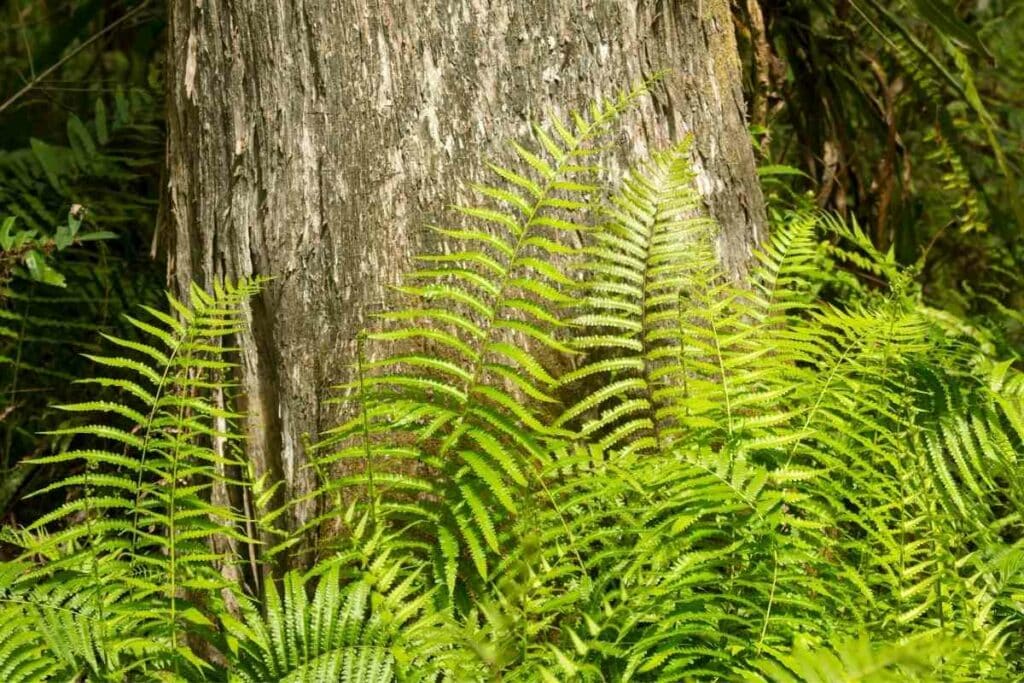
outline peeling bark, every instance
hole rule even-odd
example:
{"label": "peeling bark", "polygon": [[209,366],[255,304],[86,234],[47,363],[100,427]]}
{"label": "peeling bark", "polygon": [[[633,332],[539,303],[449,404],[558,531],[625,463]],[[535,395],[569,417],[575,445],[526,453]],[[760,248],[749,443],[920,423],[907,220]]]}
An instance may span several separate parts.
{"label": "peeling bark", "polygon": [[[275,278],[248,311],[250,326],[243,340],[241,380],[248,397],[248,447],[257,469],[285,479],[288,498],[307,492],[313,482],[303,454],[303,442],[331,425],[322,403],[352,361],[353,336],[406,269],[410,255],[431,245],[423,226],[441,220],[446,205],[462,200],[469,182],[484,178],[483,157],[503,157],[503,140],[527,136],[530,122],[616,93],[663,68],[672,70],[661,86],[627,121],[624,165],[691,132],[695,138],[693,153],[699,188],[721,228],[718,252],[727,270],[741,278],[752,244],[764,237],[764,210],[743,113],[739,62],[727,0],[642,1],[466,0],[432,3],[397,0],[170,0],[168,221],[174,243],[170,255],[171,276],[181,288],[190,280],[261,275]],[[292,524],[310,513],[299,508]]]}

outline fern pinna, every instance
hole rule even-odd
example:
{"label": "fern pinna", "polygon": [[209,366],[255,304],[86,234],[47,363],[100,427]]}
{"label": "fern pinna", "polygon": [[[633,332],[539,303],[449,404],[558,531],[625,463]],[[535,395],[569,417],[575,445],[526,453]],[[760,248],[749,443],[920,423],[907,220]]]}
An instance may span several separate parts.
{"label": "fern pinna", "polygon": [[[515,147],[522,169],[493,168],[501,182],[476,188],[491,205],[460,208],[457,227],[438,227],[452,248],[425,256],[400,291],[404,302],[361,337],[352,380],[341,388],[348,415],[311,454],[324,513],[294,535],[318,533],[316,562],[280,576],[250,558],[287,552],[295,536],[270,550],[249,538],[278,513],[255,516],[273,483],[249,480],[236,454],[227,337],[240,325],[239,307],[259,283],[192,292],[189,304],[171,300],[173,316],[151,310],[152,321],[131,320],[153,343],[110,340],[133,356],[96,358],[120,374],[91,382],[119,395],[67,408],[103,417],[65,432],[76,448],[41,460],[78,467],[59,486],[68,502],[28,530],[6,530],[7,540],[25,550],[20,558],[0,564],[0,671],[16,681],[85,675],[98,680],[154,676],[192,680],[814,681],[851,680],[1017,680],[1024,641],[1021,448],[1024,443],[1024,376],[987,331],[926,305],[913,273],[875,249],[859,227],[826,215],[779,212],[745,283],[733,283],[716,268],[714,225],[702,214],[685,143],[660,151],[612,184],[602,163],[613,121],[641,95],[641,89],[535,132],[536,148]],[[214,503],[218,487],[240,487],[253,504],[237,509]]]}

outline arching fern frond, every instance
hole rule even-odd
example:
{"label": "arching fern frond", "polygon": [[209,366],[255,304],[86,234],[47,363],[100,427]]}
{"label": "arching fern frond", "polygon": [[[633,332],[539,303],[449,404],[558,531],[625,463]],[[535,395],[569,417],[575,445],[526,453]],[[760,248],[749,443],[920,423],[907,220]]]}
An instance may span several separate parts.
{"label": "arching fern frond", "polygon": [[563,269],[562,260],[576,253],[579,234],[589,231],[588,214],[600,189],[596,155],[611,123],[645,91],[643,86],[616,99],[595,103],[586,113],[535,131],[539,149],[514,146],[522,168],[490,167],[503,183],[475,188],[497,205],[458,207],[462,225],[436,228],[453,247],[451,253],[421,259],[429,266],[415,271],[399,291],[407,297],[409,307],[381,316],[382,328],[367,334],[375,360],[361,360],[357,380],[347,387],[354,393],[359,414],[328,434],[318,453],[318,467],[356,468],[362,459],[364,472],[332,481],[331,489],[361,487],[372,498],[386,493],[379,512],[432,542],[433,566],[443,572],[436,581],[455,590],[455,572],[467,562],[481,579],[490,576],[493,559],[501,553],[508,524],[530,495],[530,474],[547,441],[565,439],[571,432],[548,424],[551,407],[558,403],[556,373],[573,349],[566,343],[577,298],[578,281]]}
{"label": "arching fern frond", "polygon": [[[242,328],[241,305],[260,289],[257,281],[243,281],[235,285],[216,285],[210,294],[193,285],[188,303],[169,297],[170,314],[146,307],[149,320],[129,318],[129,322],[146,335],[148,343],[108,336],[106,340],[125,355],[96,355],[91,358],[115,374],[81,380],[115,393],[95,400],[61,407],[67,411],[94,416],[95,422],[55,431],[55,435],[72,440],[72,449],[36,459],[34,463],[71,465],[77,472],[39,491],[67,490],[69,501],[36,521],[22,539],[26,560],[41,556],[50,560],[28,572],[33,584],[48,598],[28,601],[43,620],[37,626],[60,651],[90,652],[89,638],[97,638],[106,654],[122,651],[169,670],[209,668],[186,644],[187,638],[208,631],[213,622],[203,611],[221,600],[221,590],[236,590],[219,572],[219,567],[234,559],[211,551],[214,537],[253,542],[241,530],[239,513],[210,501],[211,487],[225,481],[221,465],[233,464],[223,444],[242,437],[217,428],[234,415],[218,405],[214,395],[231,387],[231,349],[223,342]],[[68,602],[60,598],[56,585],[81,586]],[[110,626],[110,641],[103,635],[104,624]],[[83,624],[99,623],[90,633]]]}
{"label": "arching fern frond", "polygon": [[752,681],[772,681],[776,683],[832,683],[861,681],[878,683],[935,680],[942,670],[941,659],[956,651],[957,644],[936,636],[923,636],[901,643],[874,646],[864,638],[845,641],[837,644],[834,649],[825,647],[814,648],[803,642],[790,653],[780,656],[778,661],[758,662],[757,667],[764,676],[752,674],[746,679]]}
{"label": "arching fern frond", "polygon": [[[585,397],[567,409],[554,424],[561,425],[581,423],[581,433],[597,440],[602,451],[652,452],[667,446],[672,440],[664,431],[675,426],[673,395],[685,390],[689,378],[678,336],[677,313],[681,299],[695,289],[706,286],[701,269],[714,262],[710,252],[710,223],[698,211],[698,200],[688,159],[688,144],[684,143],[659,155],[627,176],[605,213],[607,221],[603,228],[593,233],[582,270],[588,290],[582,313],[573,320],[579,331],[573,346],[589,355],[586,364],[561,376],[561,384]],[[577,390],[581,387],[601,386],[592,392]]]}

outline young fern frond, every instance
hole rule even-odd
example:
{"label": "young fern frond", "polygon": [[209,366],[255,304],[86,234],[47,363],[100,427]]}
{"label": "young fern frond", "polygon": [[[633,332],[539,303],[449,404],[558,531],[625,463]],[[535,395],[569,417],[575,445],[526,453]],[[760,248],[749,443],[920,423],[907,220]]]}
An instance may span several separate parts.
{"label": "young fern frond", "polygon": [[793,213],[777,217],[780,226],[772,232],[771,239],[753,254],[758,264],[751,274],[751,286],[753,303],[759,310],[757,321],[763,325],[782,327],[787,327],[795,314],[799,314],[800,309],[813,307],[813,302],[824,276],[822,272],[823,262],[821,245],[818,233],[820,217],[810,213]]}
{"label": "young fern frond", "polygon": [[662,431],[671,428],[671,393],[687,380],[685,368],[678,361],[681,353],[675,328],[676,312],[681,297],[696,286],[695,270],[708,254],[710,222],[698,212],[699,198],[692,186],[694,177],[688,162],[688,144],[683,144],[654,157],[649,163],[631,172],[607,209],[605,226],[591,235],[591,245],[585,248],[588,258],[582,269],[588,289],[582,312],[573,321],[579,331],[574,341],[575,348],[588,354],[588,362],[561,377],[561,385],[574,389],[586,382],[602,381],[603,387],[587,395],[566,410],[554,424],[565,425],[581,422],[581,435],[597,439],[601,450],[626,454],[654,452],[672,442]]}
{"label": "young fern frond", "polygon": [[428,680],[440,671],[456,671],[472,663],[453,649],[455,631],[448,628],[442,616],[431,609],[431,594],[423,589],[422,566],[407,567],[389,557],[387,550],[374,558],[362,557],[363,565],[338,559],[316,577],[311,601],[307,596],[307,580],[294,570],[284,576],[280,592],[273,582],[268,583],[264,617],[252,604],[245,607],[244,621],[227,620],[226,628],[239,644],[239,659],[231,674],[231,681],[259,683],[272,680],[300,683],[335,680],[372,683],[393,680]]}

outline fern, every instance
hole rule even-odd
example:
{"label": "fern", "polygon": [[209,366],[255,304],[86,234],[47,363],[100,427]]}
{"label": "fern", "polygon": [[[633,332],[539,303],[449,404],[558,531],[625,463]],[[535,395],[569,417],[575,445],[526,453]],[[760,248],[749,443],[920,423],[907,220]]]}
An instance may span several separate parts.
{"label": "fern", "polygon": [[794,683],[798,681],[810,683],[848,681],[901,681],[928,680],[942,669],[937,665],[943,654],[948,655],[952,644],[954,653],[956,644],[944,641],[940,638],[924,636],[895,646],[876,648],[864,638],[841,642],[835,650],[811,647],[806,643],[799,644],[792,653],[781,658],[781,662],[764,662],[757,665],[767,678],[751,673],[749,680],[768,680],[780,683]]}
{"label": "fern", "polygon": [[[220,591],[233,588],[219,572],[221,565],[234,559],[213,553],[210,543],[215,536],[251,542],[240,530],[239,514],[210,502],[209,492],[221,479],[217,466],[230,462],[222,444],[239,436],[217,431],[217,419],[233,416],[215,405],[211,395],[229,388],[231,363],[224,356],[232,350],[220,342],[240,329],[240,304],[257,291],[259,282],[243,282],[236,286],[216,287],[211,295],[193,286],[188,305],[169,297],[172,315],[147,307],[150,320],[129,318],[129,322],[147,335],[148,344],[109,336],[108,342],[131,355],[91,356],[95,362],[119,374],[83,380],[98,388],[115,390],[121,396],[62,406],[62,410],[102,417],[93,423],[55,431],[52,435],[79,440],[81,447],[33,460],[38,465],[77,463],[80,471],[37,492],[74,488],[81,493],[29,526],[29,532],[53,528],[53,532],[27,535],[22,539],[26,556],[59,557],[29,572],[33,580],[46,586],[69,583],[78,587],[70,607],[50,590],[36,608],[45,611],[62,610],[72,622],[58,621],[53,633],[68,635],[78,623],[93,623],[77,651],[90,652],[88,645],[115,654],[125,643],[106,642],[105,626],[109,621],[116,640],[127,639],[135,656],[156,660],[159,666],[209,668],[186,646],[186,633],[201,633],[213,624],[204,611],[220,603]],[[79,615],[88,609],[90,622],[81,622]],[[112,596],[109,586],[120,586]]]}
{"label": "fern", "polygon": [[[554,286],[534,301],[532,337],[556,352],[575,351],[572,365],[546,365],[520,347],[490,347],[516,362],[520,373],[513,393],[473,385],[481,356],[459,334],[491,339],[478,322],[494,310],[455,287],[435,291],[467,305],[465,314],[440,334],[433,326],[384,334],[391,340],[429,336],[453,352],[447,356],[397,355],[372,367],[361,386],[388,387],[388,394],[360,394],[362,416],[345,429],[388,421],[333,457],[372,461],[381,511],[398,512],[410,532],[402,544],[432,552],[434,580],[454,596],[485,667],[515,680],[654,677],[667,679],[753,675],[743,662],[784,655],[794,640],[836,641],[866,629],[892,640],[936,631],[981,644],[983,656],[957,666],[975,675],[1000,670],[1016,619],[1003,612],[1006,586],[976,547],[998,548],[1017,515],[981,502],[1003,489],[980,458],[1009,462],[1020,434],[1004,433],[1005,418],[992,415],[969,427],[949,420],[995,402],[964,383],[977,352],[936,343],[938,330],[915,306],[913,281],[854,226],[804,215],[786,216],[760,257],[749,288],[736,287],[714,271],[710,224],[700,216],[683,145],[662,154],[631,173],[603,212],[604,224],[585,231],[580,274],[554,284],[581,282],[585,296],[569,316]],[[516,464],[532,494],[503,490],[503,470],[471,450],[460,454],[461,476],[475,475],[484,486],[448,488],[420,475],[377,471],[386,458],[443,467],[450,448],[465,434],[462,407],[497,398],[510,421],[488,421],[525,445]],[[488,597],[471,608],[457,598],[467,551]],[[888,289],[865,288],[843,268],[846,263],[886,283]],[[438,525],[433,544],[414,532],[423,517]],[[471,512],[446,527],[444,515],[465,505]],[[849,304],[836,306],[821,299],[831,291],[843,293]],[[366,484],[367,478],[350,475],[333,481],[342,486]],[[452,277],[496,291],[462,270]],[[425,367],[452,379],[402,372]],[[818,246],[822,224],[837,241]],[[408,309],[390,317],[407,321],[419,315]],[[575,335],[551,345],[569,327]],[[531,513],[515,515],[520,500]],[[557,401],[575,396],[560,412]],[[487,557],[502,550],[496,567]],[[402,489],[397,505],[386,499]]]}
{"label": "fern", "polygon": [[[393,557],[395,548],[390,537],[369,529],[364,516],[349,538],[347,546],[304,576],[293,570],[282,578],[280,591],[272,581],[261,605],[249,600],[242,600],[242,618],[221,614],[228,647],[234,659],[228,679],[243,681],[306,681],[339,680],[347,681],[428,680],[442,673],[475,679],[481,670],[460,646],[458,630],[442,611],[435,609],[434,591],[423,584],[424,565]],[[357,507],[349,505],[344,518],[352,523]],[[315,585],[311,601],[307,587]]]}
{"label": "fern", "polygon": [[[341,387],[351,414],[323,438],[313,455],[323,513],[298,533],[318,532],[318,557],[308,570],[276,574],[258,560],[287,551],[297,537],[260,549],[252,529],[268,529],[279,510],[266,509],[275,483],[243,476],[227,339],[240,329],[239,307],[260,283],[191,291],[188,304],[170,299],[172,315],[148,308],[149,319],[129,319],[144,339],[108,338],[124,355],[92,355],[112,376],[87,380],[103,392],[64,411],[97,416],[92,423],[54,431],[74,447],[36,460],[77,468],[43,494],[65,493],[65,503],[24,531],[8,530],[5,540],[24,549],[20,560],[1,563],[0,626],[0,668],[13,679],[153,677],[250,681],[389,680],[1012,680],[1022,674],[1016,653],[1024,649],[1021,449],[1024,444],[1024,375],[996,352],[995,334],[923,305],[916,280],[852,223],[816,214],[776,214],[777,224],[746,284],[731,283],[714,265],[714,225],[702,215],[684,142],[640,163],[613,191],[601,181],[602,139],[640,90],[535,132],[538,150],[516,147],[522,169],[493,168],[502,182],[477,188],[493,204],[458,209],[464,222],[440,229],[453,243],[451,251],[425,256],[400,291],[405,302],[360,339],[352,383]],[[239,511],[213,503],[212,487],[239,487],[252,504]]]}
{"label": "fern", "polygon": [[600,188],[596,183],[598,143],[613,122],[643,91],[642,87],[614,101],[596,103],[586,115],[576,115],[572,124],[554,121],[551,131],[534,130],[541,149],[515,148],[524,168],[518,171],[491,165],[502,184],[476,188],[482,195],[498,202],[500,207],[459,207],[465,225],[434,228],[456,245],[452,253],[420,259],[429,266],[413,272],[400,291],[408,297],[411,306],[381,316],[385,328],[368,333],[368,339],[397,349],[362,367],[356,386],[360,415],[330,433],[320,448],[319,469],[338,465],[350,470],[352,460],[376,461],[372,470],[335,479],[322,492],[334,494],[333,487],[361,487],[384,499],[380,511],[397,524],[406,525],[418,545],[431,536],[442,540],[432,551],[438,582],[454,592],[456,573],[466,558],[482,580],[490,575],[493,557],[501,553],[508,524],[529,500],[530,473],[547,446],[570,434],[546,423],[544,406],[558,404],[553,368],[571,349],[564,341],[577,282],[560,268],[559,259],[576,253],[571,240],[588,229],[585,216]]}

